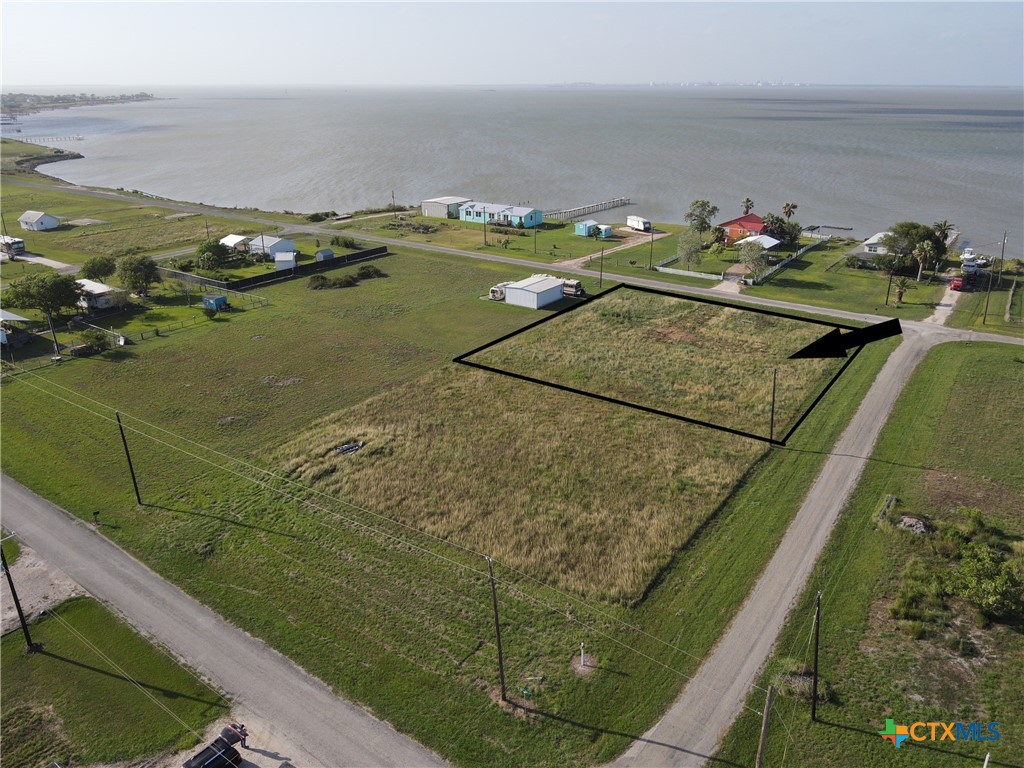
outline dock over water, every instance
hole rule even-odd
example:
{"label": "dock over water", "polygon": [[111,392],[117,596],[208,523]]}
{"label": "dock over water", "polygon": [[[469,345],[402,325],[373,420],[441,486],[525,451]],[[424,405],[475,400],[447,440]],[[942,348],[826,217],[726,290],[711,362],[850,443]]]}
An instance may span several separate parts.
{"label": "dock over water", "polygon": [[568,209],[553,211],[544,211],[543,215],[545,219],[553,219],[567,221],[596,212],[613,208],[630,205],[630,199],[625,197],[618,197],[611,200],[593,204]]}

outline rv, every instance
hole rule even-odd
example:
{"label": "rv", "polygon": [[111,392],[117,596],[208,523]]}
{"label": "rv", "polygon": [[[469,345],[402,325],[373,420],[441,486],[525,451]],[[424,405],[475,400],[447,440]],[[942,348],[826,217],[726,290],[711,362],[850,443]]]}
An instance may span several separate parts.
{"label": "rv", "polygon": [[25,242],[21,239],[4,235],[0,237],[0,252],[9,256],[13,260],[16,256],[25,254]]}
{"label": "rv", "polygon": [[643,217],[630,215],[632,216],[627,216],[626,225],[633,230],[647,232],[651,231],[651,222]]}

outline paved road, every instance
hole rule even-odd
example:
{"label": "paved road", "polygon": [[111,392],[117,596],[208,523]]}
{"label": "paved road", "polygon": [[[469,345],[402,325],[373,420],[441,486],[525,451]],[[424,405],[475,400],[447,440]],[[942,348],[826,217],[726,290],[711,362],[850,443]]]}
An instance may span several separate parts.
{"label": "paved road", "polygon": [[302,745],[306,753],[289,755],[291,762],[303,768],[314,766],[440,766],[446,763],[423,747],[357,707],[335,696],[324,684],[269,647],[235,627],[175,587],[77,519],[4,475],[0,492],[4,528],[12,529],[48,562],[60,568],[96,598],[110,605],[144,633],[171,650],[246,708],[281,729],[292,743]]}
{"label": "paved road", "polygon": [[[955,339],[974,339],[983,335],[915,323],[905,332],[903,342],[889,358],[828,459],[771,560],[742,607],[719,642],[662,720],[631,746],[615,766],[704,766],[740,712],[750,689],[771,652],[788,613],[804,589],[807,580],[865,466],[879,434],[910,375],[932,346]],[[1003,336],[992,336],[990,340],[1014,344],[1022,342]]]}

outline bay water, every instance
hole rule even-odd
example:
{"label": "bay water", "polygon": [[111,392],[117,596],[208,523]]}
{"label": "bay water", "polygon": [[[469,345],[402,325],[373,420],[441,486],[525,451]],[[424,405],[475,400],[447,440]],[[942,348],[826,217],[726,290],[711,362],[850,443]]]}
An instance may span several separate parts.
{"label": "bay water", "polygon": [[693,199],[707,199],[720,208],[719,221],[741,215],[741,200],[751,197],[755,213],[780,212],[785,201],[798,204],[795,218],[803,224],[850,228],[825,231],[864,238],[902,220],[953,222],[962,233],[961,244],[998,256],[1004,230],[1008,232],[1006,257],[1021,257],[1024,237],[1024,93],[1019,89],[975,88],[578,86],[295,89],[149,89],[159,100],[43,112],[22,117],[15,138],[82,136],[82,141],[52,143],[86,158],[47,165],[40,170],[73,183],[132,189],[179,200],[272,210],[344,212],[396,202],[410,204],[441,195],[458,195],[482,201],[527,204],[549,211],[626,196],[633,204],[594,215],[602,223],[624,222],[626,214],[639,214],[658,222],[680,222]]}

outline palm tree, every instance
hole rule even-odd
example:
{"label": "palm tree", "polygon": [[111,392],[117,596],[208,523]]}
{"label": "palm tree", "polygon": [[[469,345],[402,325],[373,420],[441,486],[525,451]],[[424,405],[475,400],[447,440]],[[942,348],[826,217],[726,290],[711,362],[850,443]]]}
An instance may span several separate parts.
{"label": "palm tree", "polygon": [[782,213],[788,222],[792,216],[795,212],[798,207],[797,203],[785,202],[782,208]]}
{"label": "palm tree", "polygon": [[944,219],[933,224],[933,228],[936,235],[941,239],[943,243],[947,242],[949,236],[954,229],[954,225]]}
{"label": "palm tree", "polygon": [[747,196],[741,203],[743,211],[743,215],[748,215],[755,205],[752,199]]}
{"label": "palm tree", "polygon": [[934,244],[929,240],[925,240],[918,243],[912,254],[913,258],[918,261],[919,267],[917,278],[917,282],[920,282],[924,268],[934,263],[937,257],[937,252]]}
{"label": "palm tree", "polygon": [[899,277],[893,281],[893,285],[896,289],[896,293],[895,302],[898,307],[901,303],[906,291],[916,288],[913,282],[906,277]]}

